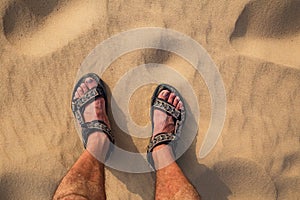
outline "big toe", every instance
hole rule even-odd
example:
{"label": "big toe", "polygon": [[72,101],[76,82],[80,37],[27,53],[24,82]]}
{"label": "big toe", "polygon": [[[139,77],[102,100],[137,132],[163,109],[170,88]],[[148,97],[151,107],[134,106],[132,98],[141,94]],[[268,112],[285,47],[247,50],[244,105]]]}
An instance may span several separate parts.
{"label": "big toe", "polygon": [[94,78],[89,77],[85,79],[85,83],[89,90],[90,89],[91,89],[97,86],[97,84],[96,80],[92,79]]}
{"label": "big toe", "polygon": [[171,92],[167,90],[163,90],[159,93],[158,97],[159,99],[166,100],[168,99],[170,93]]}

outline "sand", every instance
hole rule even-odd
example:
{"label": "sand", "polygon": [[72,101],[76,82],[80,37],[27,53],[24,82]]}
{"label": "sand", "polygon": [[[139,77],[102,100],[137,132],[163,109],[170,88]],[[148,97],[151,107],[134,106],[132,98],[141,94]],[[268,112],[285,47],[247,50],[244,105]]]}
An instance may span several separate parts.
{"label": "sand", "polygon": [[[61,179],[83,151],[82,143],[76,131],[70,106],[71,95],[76,75],[82,61],[97,44],[120,32],[141,27],[161,27],[173,29],[191,37],[202,45],[211,56],[218,68],[223,79],[227,98],[225,123],[221,136],[212,152],[202,160],[197,156],[210,122],[211,99],[203,78],[184,60],[175,54],[157,50],[138,50],[122,56],[115,61],[102,76],[109,88],[114,88],[121,76],[138,64],[157,63],[167,64],[178,71],[189,81],[197,96],[201,115],[197,137],[190,148],[178,161],[184,172],[205,200],[241,200],[245,199],[282,200],[300,199],[300,59],[300,4],[298,0],[234,0],[150,1],[132,0],[124,1],[72,0],[3,0],[0,4],[0,77],[0,199],[50,199]],[[143,199],[148,200],[153,199],[154,181],[154,173],[135,174],[127,173],[112,169],[106,169],[106,187],[108,199]],[[149,123],[149,100],[141,102],[141,98],[150,97],[155,86],[150,84],[137,90],[131,98],[129,105],[131,117],[137,124],[144,125]],[[146,152],[147,141],[130,137],[118,129],[116,123],[112,120],[113,128],[118,139],[118,146],[134,152]]]}

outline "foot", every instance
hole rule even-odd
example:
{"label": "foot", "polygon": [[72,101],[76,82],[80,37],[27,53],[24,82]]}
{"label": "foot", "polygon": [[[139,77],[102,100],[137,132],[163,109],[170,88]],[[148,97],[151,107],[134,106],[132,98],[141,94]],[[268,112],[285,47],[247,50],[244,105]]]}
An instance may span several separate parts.
{"label": "foot", "polygon": [[[157,109],[155,109],[153,113],[153,121],[154,125],[152,137],[153,138],[158,134],[164,132],[173,133],[175,128],[175,125],[173,117]],[[181,109],[183,105],[180,99],[180,97],[175,95],[175,93],[169,93],[171,92],[167,90],[163,90],[159,93],[158,98],[159,98],[166,101],[171,104],[177,109],[179,110]]]}
{"label": "foot", "polygon": [[[100,120],[104,121],[106,125],[110,128],[110,124],[106,111],[106,105],[105,99],[101,97],[102,98],[97,98],[97,99],[86,106],[83,115],[85,123],[86,122],[90,122],[96,120]],[[89,136],[86,149],[91,153],[97,155],[95,156],[99,156],[101,153],[101,157],[106,155],[107,152],[109,147],[109,140],[106,134],[99,132],[95,132]],[[75,99],[82,97],[88,90],[93,88],[97,86],[97,83],[93,78],[89,77],[85,79],[85,80],[77,89],[75,93],[74,98]]]}

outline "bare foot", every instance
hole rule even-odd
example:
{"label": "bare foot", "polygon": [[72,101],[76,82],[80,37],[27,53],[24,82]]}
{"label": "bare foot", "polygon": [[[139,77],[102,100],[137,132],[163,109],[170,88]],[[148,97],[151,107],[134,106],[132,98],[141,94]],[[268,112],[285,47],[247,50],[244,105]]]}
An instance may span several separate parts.
{"label": "bare foot", "polygon": [[[175,125],[175,123],[173,117],[157,109],[156,108],[153,112],[153,131],[152,138],[153,138],[158,134],[163,132],[174,133]],[[173,161],[173,154],[171,148],[165,144],[161,144],[161,145],[154,147],[152,156],[154,161],[155,165],[156,168],[160,168],[161,166],[165,166],[165,163],[169,163]],[[179,96],[176,96],[175,93],[171,93],[171,92],[167,90],[163,90],[159,93],[158,98],[159,98],[166,101],[174,106],[178,110],[182,109],[183,104]],[[163,149],[162,151],[156,152],[161,149]]]}
{"label": "bare foot", "polygon": [[[110,128],[110,124],[106,111],[105,102],[106,104],[105,99],[101,97],[102,98],[97,98],[97,99],[86,106],[83,115],[85,123],[86,122],[90,122],[94,120],[100,120],[104,121],[106,125]],[[102,160],[103,155],[104,156],[105,156],[108,150],[109,146],[109,140],[105,133],[99,132],[95,132],[89,136],[87,144],[87,150],[91,153],[98,158],[99,155]],[[75,99],[82,97],[88,90],[93,88],[97,86],[97,83],[93,78],[89,77],[85,79],[85,80],[77,89],[75,93],[74,98]]]}

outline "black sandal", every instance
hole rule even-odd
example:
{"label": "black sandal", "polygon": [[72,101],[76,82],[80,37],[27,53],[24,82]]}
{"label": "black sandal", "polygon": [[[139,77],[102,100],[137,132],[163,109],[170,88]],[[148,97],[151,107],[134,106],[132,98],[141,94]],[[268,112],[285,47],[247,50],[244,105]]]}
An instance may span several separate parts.
{"label": "black sandal", "polygon": [[[175,124],[175,126],[174,133],[163,132],[158,134],[152,139],[152,136],[150,139],[149,146],[148,144],[147,151],[147,160],[155,170],[152,154],[153,148],[162,144],[167,144],[171,146],[174,154],[175,156],[175,151],[176,145],[181,133],[183,124],[185,120],[185,115],[184,104],[183,99],[177,90],[173,87],[169,85],[165,84],[159,84],[153,94],[151,102],[151,110],[152,130],[154,125],[153,118],[153,113],[155,109],[158,109],[164,112],[168,115],[173,117]],[[178,110],[171,104],[164,100],[157,97],[162,90],[167,90],[174,94],[180,98],[183,104],[183,109],[179,110]]]}
{"label": "black sandal", "polygon": [[[77,83],[74,88],[74,90],[72,96],[72,102],[71,106],[73,113],[75,117],[78,121],[82,129],[82,138],[84,147],[85,149],[88,141],[88,137],[93,133],[97,131],[99,131],[105,133],[111,142],[112,143],[114,144],[114,137],[112,134],[110,129],[104,121],[100,120],[96,120],[89,122],[85,122],[83,116],[84,111],[86,106],[87,105],[94,101],[98,98],[102,97],[106,100],[104,101],[107,102],[107,97],[104,83],[103,82],[97,75],[93,73],[89,73],[89,74],[84,75]],[[74,96],[77,89],[85,80],[85,79],[89,77],[93,78],[97,83],[98,83],[96,87],[93,88],[88,90],[83,96],[74,100]],[[107,110],[107,103],[106,105],[106,112]]]}

